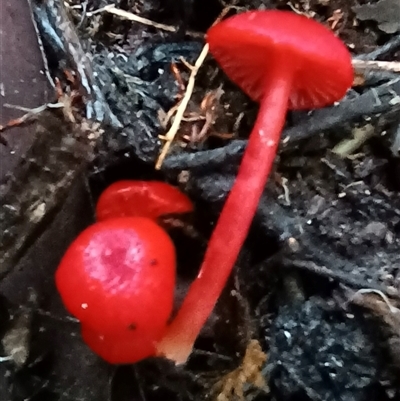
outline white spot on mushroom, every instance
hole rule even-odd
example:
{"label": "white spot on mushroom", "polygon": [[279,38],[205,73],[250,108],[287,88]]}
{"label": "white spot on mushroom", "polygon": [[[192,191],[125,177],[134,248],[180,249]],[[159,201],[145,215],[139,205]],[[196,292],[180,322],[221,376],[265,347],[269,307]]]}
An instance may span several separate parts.
{"label": "white spot on mushroom", "polygon": [[259,135],[262,142],[268,147],[273,147],[276,145],[276,141],[272,139],[268,138],[268,136],[264,129],[260,129],[258,132]]}
{"label": "white spot on mushroom", "polygon": [[86,303],[82,303],[81,306],[82,309],[87,309],[88,308],[88,304]]}

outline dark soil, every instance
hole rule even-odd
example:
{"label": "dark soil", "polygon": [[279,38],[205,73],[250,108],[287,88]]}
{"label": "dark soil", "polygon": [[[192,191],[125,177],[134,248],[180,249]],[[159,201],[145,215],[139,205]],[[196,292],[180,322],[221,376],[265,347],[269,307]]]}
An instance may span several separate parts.
{"label": "dark soil", "polygon": [[[179,0],[67,0],[65,9],[55,0],[31,0],[33,13],[43,45],[49,76],[58,79],[67,99],[75,98],[70,110],[75,120],[54,109],[38,115],[33,125],[2,134],[8,146],[1,146],[0,236],[0,328],[1,332],[0,401],[128,401],[195,400],[359,401],[400,399],[400,309],[400,204],[399,119],[400,75],[381,71],[368,71],[340,105],[311,113],[289,112],[277,161],[235,270],[187,365],[177,367],[163,359],[147,360],[131,366],[110,366],[93,354],[80,339],[78,323],[67,315],[55,290],[53,275],[61,256],[73,238],[94,220],[93,205],[103,188],[122,178],[161,179],[179,186],[196,204],[196,212],[182,223],[196,233],[195,237],[179,227],[170,230],[178,251],[179,294],[186,290],[200,265],[210,232],[233,180],[258,108],[226,78],[209,56],[196,77],[195,89],[179,133],[159,172],[153,167],[163,145],[158,137],[169,129],[160,122],[182,94],[173,64],[186,85],[189,74],[180,57],[193,65],[202,49],[204,33],[225,7],[219,0]],[[0,14],[0,38],[21,46],[14,53],[1,44],[0,81],[26,95],[13,98],[7,89],[1,111],[2,124],[24,112],[6,113],[5,102],[33,108],[47,101],[48,88],[38,70],[43,69],[38,46],[28,42],[35,36],[26,2],[9,0]],[[254,0],[237,2],[236,7],[292,9],[330,25],[358,58],[400,61],[400,33],[385,33],[374,20],[358,21],[354,7],[368,2],[361,0],[315,0],[283,1]],[[110,4],[156,22],[176,27],[174,33],[121,19],[108,13],[89,14]],[[77,71],[83,65],[89,80],[83,98],[75,94],[77,84],[66,72]],[[202,137],[197,136],[204,126],[204,98],[210,102],[213,122]],[[343,156],[344,141],[364,133],[366,140]],[[92,55],[88,59],[69,53],[70,48]],[[62,18],[72,21],[75,31],[63,28]],[[42,83],[20,88],[21,80]]]}

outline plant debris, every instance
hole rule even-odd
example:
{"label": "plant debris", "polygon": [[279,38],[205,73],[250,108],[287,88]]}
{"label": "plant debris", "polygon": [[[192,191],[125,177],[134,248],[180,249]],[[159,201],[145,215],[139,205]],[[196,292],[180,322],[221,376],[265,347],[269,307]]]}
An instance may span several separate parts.
{"label": "plant debris", "polygon": [[355,6],[353,9],[355,12],[358,19],[363,21],[368,20],[372,20],[377,22],[379,29],[388,34],[392,34],[400,31],[400,21],[399,17],[400,13],[400,3],[396,0],[381,0],[376,3],[366,4]]}
{"label": "plant debris", "polygon": [[[400,118],[400,36],[396,1],[320,0],[273,0],[229,1],[211,0],[205,8],[202,0],[28,0],[44,64],[42,68],[50,83],[50,99],[42,99],[28,109],[11,97],[14,86],[0,73],[5,102],[16,106],[1,122],[1,155],[19,149],[17,135],[30,135],[27,146],[0,181],[0,399],[7,401],[161,401],[239,400],[252,401],[345,401],[392,400],[400,397],[399,363],[400,253],[400,160],[399,156]],[[94,220],[94,205],[104,188],[119,179],[162,180],[180,187],[196,205],[194,214],[179,222],[169,221],[169,231],[176,246],[178,258],[177,304],[197,273],[214,222],[233,183],[258,108],[224,76],[204,46],[204,33],[220,16],[257,8],[277,8],[305,14],[330,27],[352,50],[357,80],[343,101],[319,111],[289,112],[275,164],[232,278],[200,337],[187,364],[178,367],[158,357],[134,365],[112,366],[99,359],[81,341],[78,323],[66,313],[56,292],[53,275],[62,254],[75,236]],[[20,2],[6,0],[5,15],[14,22]],[[8,56],[0,45],[1,63]],[[23,125],[30,130],[23,134],[18,129]]]}

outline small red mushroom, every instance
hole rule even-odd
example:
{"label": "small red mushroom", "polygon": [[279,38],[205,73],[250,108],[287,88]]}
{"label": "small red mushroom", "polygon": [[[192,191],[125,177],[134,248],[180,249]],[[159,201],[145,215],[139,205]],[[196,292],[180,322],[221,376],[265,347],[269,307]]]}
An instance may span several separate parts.
{"label": "small red mushroom", "polygon": [[111,218],[129,216],[133,217],[138,216],[156,219],[165,215],[179,214],[188,213],[193,211],[193,205],[190,199],[184,194],[176,188],[166,183],[158,181],[148,181],[124,180],[116,182],[108,187],[101,195],[96,206],[96,216],[98,221],[100,221]]}
{"label": "small red mushroom", "polygon": [[[140,217],[127,217],[111,219],[96,223],[84,230],[69,247],[62,259],[56,272],[56,285],[66,309],[81,322],[83,336],[89,346],[102,357],[113,363],[132,363],[154,354],[154,344],[162,337],[173,308],[176,258],[174,244],[166,232],[152,220]],[[131,346],[126,345],[132,341]]]}
{"label": "small red mushroom", "polygon": [[227,19],[209,29],[207,36],[210,51],[227,75],[254,100],[260,102],[260,109],[238,172],[236,180],[227,199],[209,242],[198,277],[191,286],[177,315],[162,340],[157,346],[158,353],[180,363],[185,362],[200,331],[215,305],[236,261],[247,234],[273,163],[285,119],[287,109],[311,109],[325,106],[341,99],[352,85],[353,73],[350,54],[345,45],[327,28],[315,21],[294,13],[274,10],[246,12]]}
{"label": "small red mushroom", "polygon": [[109,363],[114,364],[131,364],[155,355],[155,345],[156,339],[159,339],[159,334],[153,337],[150,332],[132,327],[132,330],[121,330],[109,333],[94,330],[87,325],[81,324],[81,332],[83,340],[92,351]]}

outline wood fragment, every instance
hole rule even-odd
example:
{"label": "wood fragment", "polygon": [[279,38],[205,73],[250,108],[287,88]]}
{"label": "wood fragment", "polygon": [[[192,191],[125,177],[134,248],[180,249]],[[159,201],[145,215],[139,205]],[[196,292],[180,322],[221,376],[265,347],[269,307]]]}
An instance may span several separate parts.
{"label": "wood fragment", "polygon": [[343,158],[353,154],[368,140],[375,134],[375,127],[371,124],[367,124],[362,127],[357,127],[352,130],[353,137],[345,139],[336,145],[332,150],[332,152]]}
{"label": "wood fragment", "polygon": [[[97,81],[92,66],[91,61],[82,46],[74,26],[69,18],[63,1],[51,0],[42,1],[40,0],[27,0],[31,9],[32,17],[39,38],[39,42],[48,49],[48,53],[53,55],[57,60],[58,67],[62,71],[49,71],[51,83],[55,88],[55,79],[58,73],[76,76],[76,80],[75,84],[79,87],[79,91],[85,100],[86,118],[105,124],[109,125],[115,129],[122,128],[121,122],[117,118],[111,110]],[[46,52],[42,51],[43,57],[46,65],[47,63]]]}
{"label": "wood fragment", "polygon": [[356,71],[377,70],[382,70],[400,73],[400,62],[390,61],[375,61],[363,60],[353,59],[352,63],[354,68]]}
{"label": "wood fragment", "polygon": [[66,120],[64,115],[60,109],[46,109],[37,116],[37,128],[33,145],[23,157],[12,175],[0,187],[0,280],[9,273],[44,231],[64,202],[73,183],[94,157],[94,149],[101,132],[96,125],[86,121],[76,124]]}

